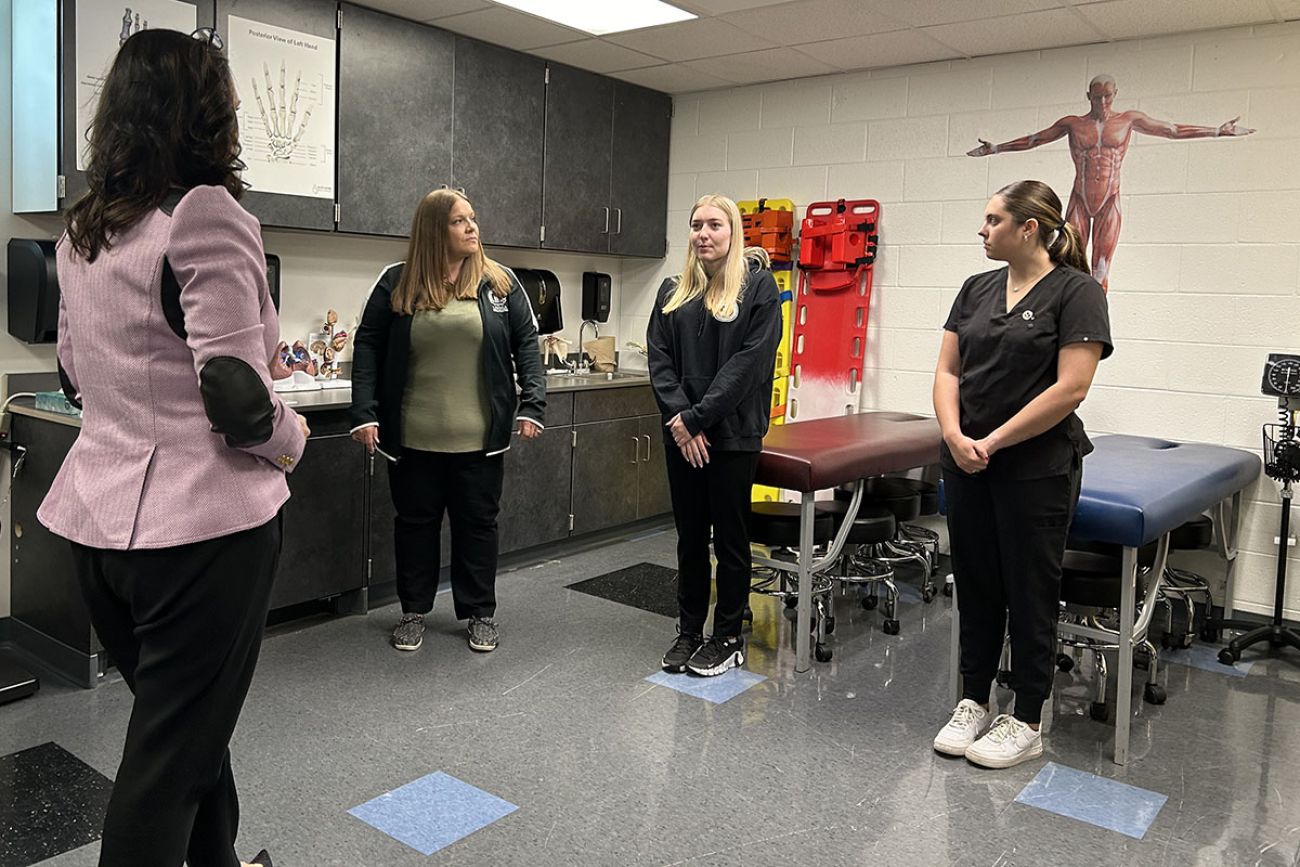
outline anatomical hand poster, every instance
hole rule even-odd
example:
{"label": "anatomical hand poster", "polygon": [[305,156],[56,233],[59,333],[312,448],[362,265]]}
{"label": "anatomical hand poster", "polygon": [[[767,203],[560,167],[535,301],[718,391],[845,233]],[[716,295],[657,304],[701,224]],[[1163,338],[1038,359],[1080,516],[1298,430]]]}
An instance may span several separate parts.
{"label": "anatomical hand poster", "polygon": [[97,0],[76,4],[76,116],[77,170],[84,170],[87,147],[87,134],[92,125],[103,83],[121,45],[128,37],[142,30],[153,28],[171,29],[187,33],[194,31],[197,25],[197,10],[194,4],[175,0]]}
{"label": "anatomical hand poster", "polygon": [[242,175],[254,191],[328,199],[334,196],[335,89],[336,85],[335,40],[229,15],[225,42],[234,81],[240,98],[239,121],[242,158],[248,167]]}

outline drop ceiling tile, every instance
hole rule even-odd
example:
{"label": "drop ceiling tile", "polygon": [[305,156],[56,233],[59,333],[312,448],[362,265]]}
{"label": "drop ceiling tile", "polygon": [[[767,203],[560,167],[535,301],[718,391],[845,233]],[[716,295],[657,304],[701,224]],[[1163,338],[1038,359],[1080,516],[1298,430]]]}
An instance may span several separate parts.
{"label": "drop ceiling tile", "polygon": [[790,0],[667,0],[670,4],[694,13],[705,16],[714,16],[742,10],[778,5],[790,2]]}
{"label": "drop ceiling tile", "polygon": [[739,84],[744,84],[806,77],[834,73],[836,68],[789,48],[774,48],[757,51],[685,62],[685,66]]}
{"label": "drop ceiling tile", "polygon": [[922,31],[967,56],[990,55],[1100,41],[1102,34],[1078,18],[1076,13],[1068,9],[1056,9],[998,18],[925,27]]}
{"label": "drop ceiling tile", "polygon": [[793,46],[797,51],[846,71],[920,63],[960,57],[958,52],[933,40],[917,29],[831,40]]}
{"label": "drop ceiling tile", "polygon": [[646,87],[670,93],[683,93],[727,87],[730,82],[687,67],[682,64],[665,64],[639,69],[622,71],[611,73],[613,77],[628,81]]}
{"label": "drop ceiling tile", "polygon": [[549,22],[531,15],[502,7],[493,7],[444,18],[437,19],[437,26],[471,37],[523,51],[590,38],[590,34]]}
{"label": "drop ceiling tile", "polygon": [[1233,0],[1229,2],[1210,2],[1206,0],[1113,0],[1079,6],[1077,11],[1110,39],[1122,39],[1259,23],[1272,22],[1276,20],[1267,0]]}
{"label": "drop ceiling tile", "polygon": [[642,68],[662,63],[664,59],[655,57],[598,39],[589,39],[582,41],[553,46],[537,50],[536,54],[551,60],[599,73],[607,73],[625,69]]}
{"label": "drop ceiling tile", "polygon": [[486,0],[359,0],[359,4],[379,11],[386,12],[410,19],[425,22],[439,18],[488,8],[492,5]]}
{"label": "drop ceiling tile", "polygon": [[918,27],[983,19],[1055,8],[1066,5],[1065,0],[980,0],[976,2],[955,2],[951,0],[908,0],[902,3],[891,0],[867,0],[860,4],[865,9],[871,9],[884,14],[905,24]]}
{"label": "drop ceiling tile", "polygon": [[607,41],[672,61],[684,61],[716,56],[726,53],[740,53],[775,47],[778,41],[747,33],[717,18],[701,19],[609,35]]}
{"label": "drop ceiling tile", "polygon": [[841,38],[879,33],[903,29],[906,25],[892,17],[880,13],[873,5],[856,0],[800,0],[796,2],[726,15],[722,19],[750,33],[771,37],[787,44],[795,44],[823,39],[830,34]]}

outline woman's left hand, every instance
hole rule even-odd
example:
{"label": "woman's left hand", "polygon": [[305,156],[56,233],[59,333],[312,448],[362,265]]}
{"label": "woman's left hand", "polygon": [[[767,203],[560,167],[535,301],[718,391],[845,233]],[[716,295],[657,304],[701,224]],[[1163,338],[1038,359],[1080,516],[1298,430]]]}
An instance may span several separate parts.
{"label": "woman's left hand", "polygon": [[974,441],[974,446],[978,454],[984,459],[985,463],[1000,449],[1000,444],[994,434],[990,435],[978,440]]}
{"label": "woman's left hand", "polygon": [[681,419],[681,414],[677,413],[666,425],[669,429],[673,437],[675,445],[683,449],[693,438]]}
{"label": "woman's left hand", "polygon": [[533,422],[526,419],[520,419],[518,423],[517,433],[524,439],[534,439],[541,435],[542,429]]}

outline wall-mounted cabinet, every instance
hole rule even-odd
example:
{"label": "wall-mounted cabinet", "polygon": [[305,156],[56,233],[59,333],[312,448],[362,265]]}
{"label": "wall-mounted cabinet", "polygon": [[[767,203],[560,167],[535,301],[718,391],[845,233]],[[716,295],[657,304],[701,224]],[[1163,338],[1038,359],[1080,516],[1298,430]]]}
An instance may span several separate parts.
{"label": "wall-mounted cabinet", "polygon": [[345,3],[341,9],[339,38],[338,185],[339,231],[395,236],[406,235],[417,204],[429,190],[451,183],[455,41],[450,33]]}
{"label": "wall-mounted cabinet", "polygon": [[549,68],[546,96],[545,175],[543,198],[544,249],[659,257],[666,251],[665,223],[666,219],[671,99],[663,94],[573,68],[552,64]]}
{"label": "wall-mounted cabinet", "polygon": [[[241,130],[250,189],[242,203],[267,226],[405,237],[415,208],[426,191],[445,185],[464,190],[474,204],[487,244],[645,257],[664,255],[671,101],[667,95],[365,8],[326,0],[183,0],[183,22],[140,22],[140,26],[188,27],[192,7],[194,27],[215,26],[225,43],[242,101]],[[24,0],[15,10],[12,45],[32,90],[16,89],[14,104],[14,209],[26,213],[66,207],[86,190],[84,174],[77,169],[78,148],[85,148],[76,115],[89,93],[86,69],[78,69],[78,13],[84,33],[104,34],[101,55],[110,60],[120,40],[99,0]],[[135,21],[124,19],[113,26],[134,33]]]}

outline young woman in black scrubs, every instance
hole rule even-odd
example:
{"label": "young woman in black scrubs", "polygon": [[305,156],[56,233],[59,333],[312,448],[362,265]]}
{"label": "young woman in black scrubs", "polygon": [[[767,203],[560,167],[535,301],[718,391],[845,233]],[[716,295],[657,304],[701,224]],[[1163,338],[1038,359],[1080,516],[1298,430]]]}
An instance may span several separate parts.
{"label": "young woman in black scrubs", "polygon": [[[965,682],[963,698],[934,742],[935,750],[987,767],[1004,768],[1041,756],[1040,713],[1052,687],[1061,569],[1067,535],[1079,493],[1082,457],[1093,449],[1075,411],[1087,395],[1099,361],[1113,352],[1105,292],[1090,275],[1078,230],[1063,218],[1060,200],[1046,183],[1022,180],[999,190],[988,203],[980,234],[988,258],[1008,263],[1006,267],[967,278],[947,320],[933,391],[934,406],[943,434],[942,462],[950,543],[960,616],[960,670]],[[1009,619],[1015,712],[990,719],[989,700]]]}

